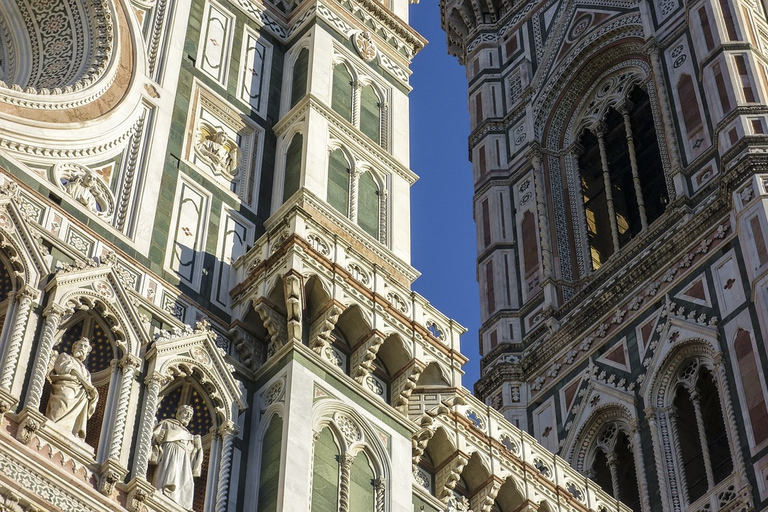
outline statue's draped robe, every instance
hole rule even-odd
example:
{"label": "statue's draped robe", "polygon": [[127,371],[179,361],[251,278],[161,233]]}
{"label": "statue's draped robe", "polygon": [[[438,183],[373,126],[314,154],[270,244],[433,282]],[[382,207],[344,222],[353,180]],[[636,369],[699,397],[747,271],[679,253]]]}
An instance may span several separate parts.
{"label": "statue's draped robe", "polygon": [[203,462],[203,450],[195,446],[194,437],[177,419],[167,419],[160,422],[154,430],[152,460],[157,462],[153,482],[156,488],[162,490],[164,494],[184,508],[191,509],[193,504],[194,492],[194,484],[193,477],[200,476]]}
{"label": "statue's draped robe", "polygon": [[90,400],[85,384],[92,389],[90,374],[83,363],[67,353],[60,353],[55,362],[53,370],[49,377],[52,387],[46,410],[46,416],[64,430],[70,431],[76,436],[82,439],[86,438],[86,428],[89,417],[93,415],[98,399],[97,394]]}

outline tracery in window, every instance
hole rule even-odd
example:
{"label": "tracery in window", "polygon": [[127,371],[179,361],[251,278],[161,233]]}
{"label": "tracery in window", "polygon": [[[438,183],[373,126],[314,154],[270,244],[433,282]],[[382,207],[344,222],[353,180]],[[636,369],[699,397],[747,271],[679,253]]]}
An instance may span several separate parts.
{"label": "tracery in window", "polygon": [[376,83],[368,76],[364,76],[364,72],[354,67],[350,62],[345,60],[334,65],[332,71],[331,108],[343,118],[357,128],[372,141],[376,144],[386,149],[388,144],[387,133],[387,93],[385,88]]}
{"label": "tracery in window", "polygon": [[583,196],[586,226],[593,269],[598,269],[616,252],[652,223],[664,212],[668,200],[663,168],[648,94],[637,85],[625,96],[626,86],[616,86],[610,80],[602,90],[608,95],[612,93],[606,109],[594,102],[589,106],[599,114],[581,135],[577,149]]}
{"label": "tracery in window", "polygon": [[636,512],[641,511],[640,496],[634,458],[629,438],[624,430],[615,420],[605,425],[598,436],[594,457],[590,471],[590,476],[602,487],[604,491],[626,504]]}
{"label": "tracery in window", "polygon": [[720,405],[720,394],[711,372],[696,359],[692,359],[685,362],[678,371],[680,382],[676,388],[673,402],[676,412],[675,418],[677,437],[682,458],[679,462],[683,467],[689,502],[693,502],[705,494],[732,473],[733,467],[724,418]]}

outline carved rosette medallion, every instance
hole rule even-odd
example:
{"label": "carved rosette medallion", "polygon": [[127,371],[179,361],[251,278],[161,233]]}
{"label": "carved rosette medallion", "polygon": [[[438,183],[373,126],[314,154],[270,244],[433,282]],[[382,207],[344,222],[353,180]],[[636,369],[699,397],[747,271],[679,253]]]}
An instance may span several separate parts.
{"label": "carved rosette medallion", "polygon": [[264,410],[268,407],[282,398],[284,389],[284,381],[281,379],[272,384],[268,389],[264,395],[262,399],[262,410]]}
{"label": "carved rosette medallion", "polygon": [[352,418],[344,414],[338,414],[336,417],[336,423],[347,441],[351,443],[353,442],[360,441],[362,437],[362,433],[359,427]]}
{"label": "carved rosette medallion", "polygon": [[205,350],[199,347],[196,347],[191,350],[191,353],[195,360],[196,360],[202,364],[207,365],[211,364],[211,359]]}
{"label": "carved rosette medallion", "polygon": [[377,54],[377,48],[370,33],[366,31],[358,32],[353,35],[353,43],[357,52],[364,61],[369,62],[375,58]]}

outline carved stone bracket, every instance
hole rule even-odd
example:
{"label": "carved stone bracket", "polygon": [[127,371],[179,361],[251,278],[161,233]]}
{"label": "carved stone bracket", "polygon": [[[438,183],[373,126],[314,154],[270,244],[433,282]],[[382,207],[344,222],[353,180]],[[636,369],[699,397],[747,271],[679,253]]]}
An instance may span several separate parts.
{"label": "carved stone bracket", "polygon": [[366,376],[373,372],[374,368],[373,364],[377,353],[384,340],[382,336],[377,333],[373,333],[368,339],[363,342],[353,355],[353,367],[356,367],[353,378],[360,383],[363,384]]}
{"label": "carved stone bracket", "polygon": [[317,319],[313,322],[309,345],[311,349],[319,354],[323,353],[324,348],[330,345],[332,341],[331,334],[336,325],[339,317],[342,312],[342,308],[337,303],[332,303],[326,310],[321,313]]}

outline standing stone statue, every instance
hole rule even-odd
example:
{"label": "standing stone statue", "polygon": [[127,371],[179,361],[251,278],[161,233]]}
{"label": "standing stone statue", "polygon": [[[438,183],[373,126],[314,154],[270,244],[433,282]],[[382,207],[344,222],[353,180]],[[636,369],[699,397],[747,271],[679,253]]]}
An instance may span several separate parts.
{"label": "standing stone statue", "polygon": [[180,405],[177,409],[175,419],[167,419],[158,423],[153,432],[152,451],[150,462],[156,465],[153,482],[154,486],[162,491],[169,498],[184,508],[191,509],[193,505],[194,491],[193,477],[200,476],[203,462],[203,449],[200,435],[192,435],[186,427],[193,416],[193,408],[188,405]]}
{"label": "standing stone statue", "polygon": [[97,390],[91,383],[91,376],[84,362],[92,348],[88,339],[84,337],[74,342],[72,346],[72,354],[63,353],[59,354],[54,363],[53,371],[49,375],[52,387],[46,410],[46,416],[58,426],[70,432],[81,439],[85,439],[87,422],[94,412],[99,398]]}

